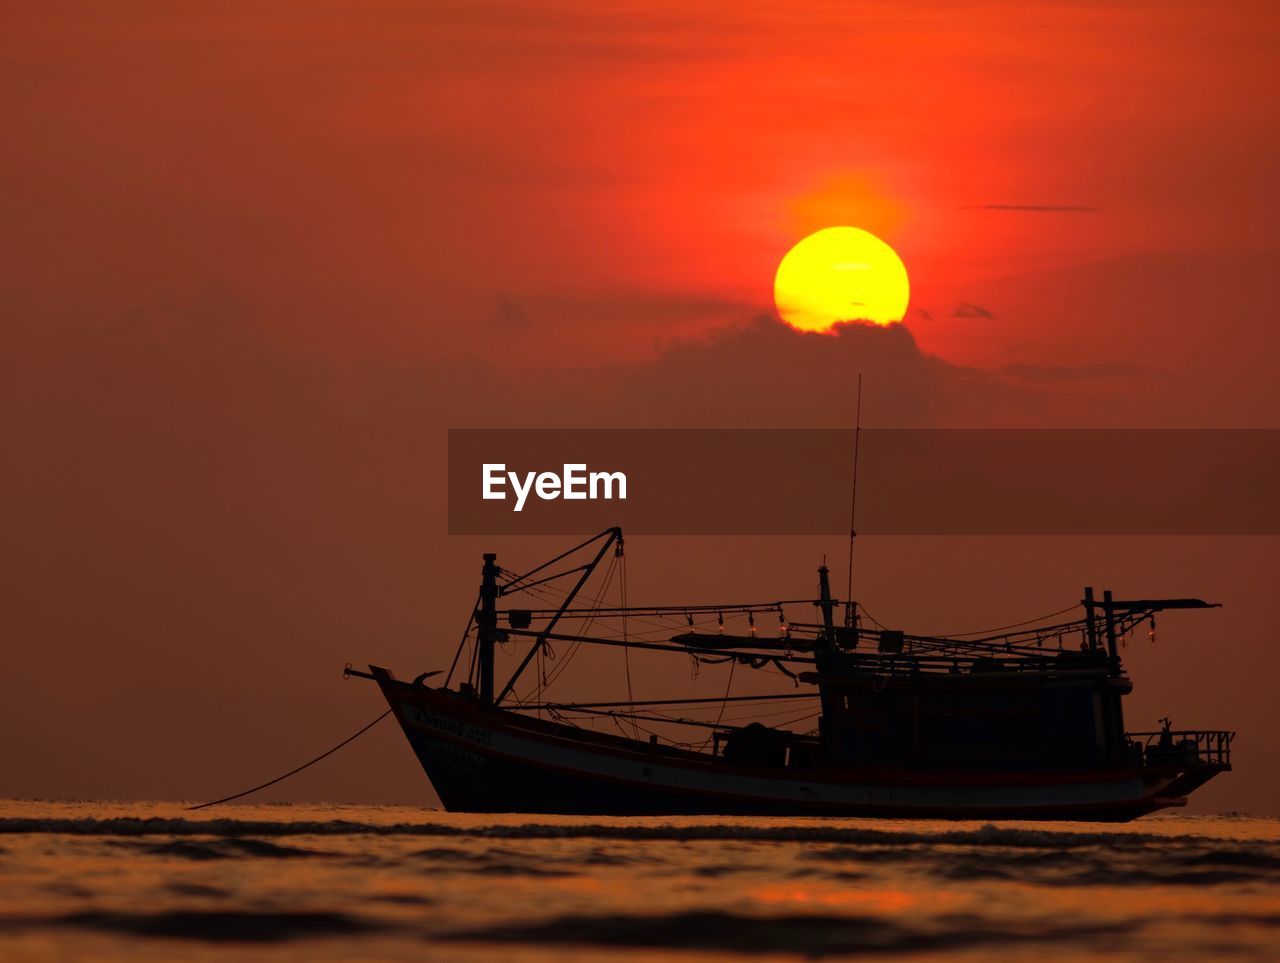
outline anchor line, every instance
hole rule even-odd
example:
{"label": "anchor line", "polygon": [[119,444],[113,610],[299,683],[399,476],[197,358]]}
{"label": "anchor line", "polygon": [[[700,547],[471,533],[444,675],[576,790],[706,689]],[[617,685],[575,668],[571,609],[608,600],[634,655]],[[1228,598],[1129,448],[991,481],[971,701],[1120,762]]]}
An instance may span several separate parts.
{"label": "anchor line", "polygon": [[188,811],[200,810],[235,800],[259,791],[282,781],[304,770],[328,757],[359,737],[391,714],[392,710],[388,709],[375,719],[344,740],[323,753],[300,766],[275,778],[249,789],[212,801],[187,807]]}

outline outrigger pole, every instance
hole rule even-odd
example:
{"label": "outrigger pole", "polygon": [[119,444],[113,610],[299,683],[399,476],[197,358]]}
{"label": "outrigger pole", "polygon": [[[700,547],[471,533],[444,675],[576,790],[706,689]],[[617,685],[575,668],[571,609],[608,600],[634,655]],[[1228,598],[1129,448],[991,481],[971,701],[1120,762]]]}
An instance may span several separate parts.
{"label": "outrigger pole", "polygon": [[[481,699],[484,704],[497,706],[507,696],[525,669],[542,647],[583,586],[591,576],[611,546],[616,545],[616,553],[621,554],[623,545],[621,528],[613,527],[602,532],[549,562],[499,587],[494,579],[490,579],[489,568],[495,556],[486,555],[485,580],[482,586],[482,600],[480,625]],[[495,699],[492,690],[493,658],[493,641],[497,634],[496,619],[496,600],[499,595],[543,569],[602,538],[604,542],[591,562],[556,575],[545,577],[543,581],[580,571],[581,575],[552,618],[541,630],[529,651]],[[486,671],[490,682],[487,692],[484,686]]]}

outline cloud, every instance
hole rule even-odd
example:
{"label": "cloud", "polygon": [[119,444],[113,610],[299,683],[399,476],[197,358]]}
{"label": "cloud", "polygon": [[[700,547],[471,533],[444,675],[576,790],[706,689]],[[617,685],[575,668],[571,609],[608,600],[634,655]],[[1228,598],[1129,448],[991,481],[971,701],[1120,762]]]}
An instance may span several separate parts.
{"label": "cloud", "polygon": [[1086,205],[1027,204],[1013,204],[995,203],[997,204],[962,205],[957,208],[963,210],[983,210],[1054,213],[1102,213],[1102,208]]}
{"label": "cloud", "polygon": [[992,319],[996,316],[985,308],[977,304],[970,302],[963,302],[956,306],[950,316],[957,318],[967,318]]}
{"label": "cloud", "polygon": [[510,295],[503,295],[498,300],[491,318],[492,324],[496,327],[507,329],[524,329],[532,326],[533,320],[522,304]]}

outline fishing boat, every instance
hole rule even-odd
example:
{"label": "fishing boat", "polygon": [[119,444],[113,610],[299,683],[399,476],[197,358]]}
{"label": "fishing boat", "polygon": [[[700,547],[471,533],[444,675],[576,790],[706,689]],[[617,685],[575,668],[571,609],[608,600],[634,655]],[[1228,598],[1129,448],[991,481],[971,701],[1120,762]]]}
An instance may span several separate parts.
{"label": "fishing boat", "polygon": [[[1123,821],[1186,802],[1190,793],[1230,766],[1233,731],[1175,730],[1167,718],[1156,731],[1125,732],[1122,699],[1133,690],[1120,654],[1122,642],[1167,610],[1217,607],[1200,599],[1120,599],[1085,588],[1077,617],[1054,621],[1077,608],[990,632],[948,636],[915,635],[876,622],[856,601],[833,598],[826,564],[819,568],[816,598],[710,605],[638,606],[626,604],[623,533],[614,527],[523,573],[500,567],[495,554],[484,554],[478,596],[449,670],[425,672],[405,682],[380,665],[346,672],[376,682],[447,811],[615,815],[717,814]],[[629,657],[638,652],[664,654],[693,666],[719,665],[768,674],[785,684],[785,691],[644,699],[630,697]],[[548,693],[583,645],[614,648],[628,670],[628,699],[555,701]],[[513,668],[499,685],[499,661]]]}

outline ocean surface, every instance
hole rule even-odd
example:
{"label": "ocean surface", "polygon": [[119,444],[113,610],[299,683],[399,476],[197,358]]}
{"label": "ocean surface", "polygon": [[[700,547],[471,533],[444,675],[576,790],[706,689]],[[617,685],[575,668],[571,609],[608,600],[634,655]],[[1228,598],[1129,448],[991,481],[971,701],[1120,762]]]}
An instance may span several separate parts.
{"label": "ocean surface", "polygon": [[323,805],[240,805],[187,813],[179,803],[0,800],[0,960],[6,961],[481,961],[684,961],[908,957],[915,960],[1280,960],[1280,821],[1236,816],[1154,816],[1125,825],[884,821],[831,819],[583,818],[452,815],[429,809]]}

